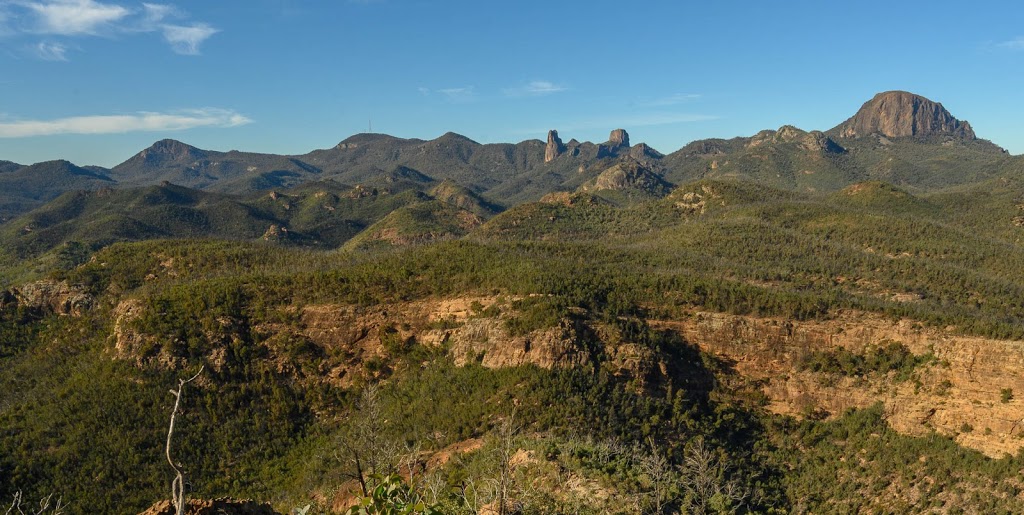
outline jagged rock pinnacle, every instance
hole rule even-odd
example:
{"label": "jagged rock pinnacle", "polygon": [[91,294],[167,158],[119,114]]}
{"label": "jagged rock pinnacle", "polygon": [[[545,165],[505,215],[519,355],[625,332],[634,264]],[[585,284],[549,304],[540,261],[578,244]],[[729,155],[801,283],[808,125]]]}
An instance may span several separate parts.
{"label": "jagged rock pinnacle", "polygon": [[556,130],[550,130],[548,134],[546,147],[545,150],[545,163],[550,162],[559,156],[563,152],[565,151],[565,146],[560,139]]}
{"label": "jagged rock pinnacle", "polygon": [[614,147],[628,147],[630,146],[628,133],[623,129],[616,129],[611,132],[608,143]]}
{"label": "jagged rock pinnacle", "polygon": [[598,147],[598,158],[613,156],[619,155],[620,151],[630,147],[628,133],[623,129],[616,129],[610,132],[609,140]]}

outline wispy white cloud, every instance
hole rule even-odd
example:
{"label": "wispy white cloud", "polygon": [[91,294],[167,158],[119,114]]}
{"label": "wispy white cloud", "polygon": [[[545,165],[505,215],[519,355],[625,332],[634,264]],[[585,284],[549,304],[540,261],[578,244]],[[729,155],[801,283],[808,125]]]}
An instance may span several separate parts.
{"label": "wispy white cloud", "polygon": [[678,93],[672,95],[638,102],[638,105],[646,107],[664,107],[682,104],[694,101],[700,99],[703,95],[692,93]]}
{"label": "wispy white cloud", "polygon": [[569,88],[546,80],[535,80],[521,86],[503,89],[505,96],[542,96],[565,91]]}
{"label": "wispy white cloud", "polygon": [[996,44],[997,47],[1011,50],[1024,51],[1024,35],[1007,41],[1001,42]]}
{"label": "wispy white cloud", "polygon": [[475,86],[470,85],[471,86],[438,89],[437,92],[446,97],[449,101],[458,102],[465,102],[473,100],[476,98]]}
{"label": "wispy white cloud", "polygon": [[43,41],[30,48],[31,53],[41,60],[52,61],[68,61],[66,54],[68,49],[64,44],[53,42],[49,42]]}
{"label": "wispy white cloud", "polygon": [[173,50],[177,53],[185,55],[199,55],[199,45],[219,30],[212,27],[204,23],[199,23],[189,26],[185,26],[165,24],[161,26],[165,40],[170,44]]}
{"label": "wispy white cloud", "polygon": [[161,4],[143,3],[143,10],[141,23],[143,27],[151,29],[156,27],[167,18],[179,16],[179,12],[174,6]]}
{"label": "wispy white cloud", "polygon": [[531,81],[525,88],[526,93],[542,95],[560,92],[567,90],[566,87],[546,81]]}
{"label": "wispy white cloud", "polygon": [[475,100],[477,97],[476,87],[470,84],[469,86],[442,88],[436,89],[420,86],[416,88],[419,94],[424,97],[428,97],[434,95],[439,95],[452,102],[465,102]]}
{"label": "wispy white cloud", "polygon": [[66,134],[80,134],[87,135],[138,132],[173,131],[204,127],[224,128],[241,126],[253,122],[249,118],[230,110],[211,108],[204,108],[167,113],[145,112],[123,115],[103,115],[72,117],[49,120],[32,120],[4,121],[0,122],[0,138],[17,138]]}
{"label": "wispy white cloud", "polygon": [[13,34],[12,30],[8,25],[8,19],[9,17],[6,11],[6,6],[0,2],[0,37],[7,36]]}
{"label": "wispy white cloud", "polygon": [[[87,37],[113,37],[151,33],[159,33],[175,53],[187,55],[198,55],[202,43],[220,30],[207,23],[187,21],[188,15],[174,5],[143,2],[141,6],[117,3],[107,3],[96,0],[0,0],[0,35],[41,35],[66,38]],[[46,54],[35,52],[35,57],[47,59]]]}
{"label": "wispy white cloud", "polygon": [[130,15],[131,11],[127,8],[116,4],[106,4],[90,0],[51,0],[42,2],[15,2],[15,5],[21,5],[31,12],[35,22],[32,31],[45,34],[72,36],[79,35],[97,35],[104,31],[113,28],[115,23]]}

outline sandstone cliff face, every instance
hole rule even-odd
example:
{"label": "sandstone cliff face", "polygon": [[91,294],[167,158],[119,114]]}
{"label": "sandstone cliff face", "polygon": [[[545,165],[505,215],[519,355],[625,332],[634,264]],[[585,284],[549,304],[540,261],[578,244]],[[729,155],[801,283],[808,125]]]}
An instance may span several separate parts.
{"label": "sandstone cliff face", "polygon": [[[591,321],[565,317],[555,326],[536,329],[524,334],[511,334],[506,319],[520,315],[515,306],[520,297],[477,296],[436,299],[373,307],[327,304],[288,308],[282,318],[292,319],[290,323],[267,323],[254,325],[251,331],[261,336],[258,351],[277,373],[290,376],[305,384],[329,384],[342,388],[349,388],[386,373],[386,367],[397,348],[417,343],[430,347],[443,347],[459,366],[477,363],[490,369],[531,365],[549,369],[561,369],[605,363],[615,375],[627,381],[635,390],[653,392],[671,373],[670,359],[659,352],[631,341],[612,327]],[[146,308],[141,301],[127,299],[114,310],[113,355],[141,367],[182,369],[187,363],[165,347],[157,336],[136,331],[132,322],[141,316]],[[223,317],[204,336],[210,348],[206,360],[212,370],[220,371],[225,363],[227,347],[239,337],[244,322]],[[369,362],[386,365],[369,369]]]}
{"label": "sandstone cliff face", "polygon": [[[876,315],[854,312],[839,313],[834,320],[801,322],[782,319],[747,317],[716,313],[696,312],[682,320],[657,322],[652,325],[678,330],[691,343],[735,362],[735,369],[739,374],[763,384],[762,390],[770,400],[769,409],[779,413],[799,416],[812,410],[821,410],[835,416],[850,408],[865,408],[877,402],[884,402],[887,421],[896,431],[919,436],[934,431],[954,438],[962,445],[977,449],[993,457],[1016,453],[1024,443],[1024,394],[1024,377],[1019,373],[1024,367],[1024,342],[956,336],[906,320],[894,321]],[[884,341],[900,342],[915,354],[933,353],[937,362],[917,368],[913,380],[897,381],[890,377],[833,377],[799,370],[798,361],[809,352],[843,348],[858,353]],[[1001,391],[1009,388],[1015,397],[1008,402],[1003,402]]]}
{"label": "sandstone cliff face", "polygon": [[[1024,441],[1024,342],[960,336],[908,320],[897,320],[855,311],[842,311],[825,321],[799,321],[694,311],[671,320],[649,320],[652,329],[676,332],[685,342],[727,359],[739,376],[756,384],[769,400],[769,410],[798,417],[813,411],[837,416],[849,408],[863,408],[882,401],[888,423],[903,434],[920,435],[936,431],[991,456],[1017,453]],[[372,361],[387,363],[394,347],[412,342],[428,346],[444,346],[456,362],[496,368],[531,364],[550,369],[598,365],[608,368],[638,391],[657,392],[667,377],[681,382],[679,363],[662,351],[632,342],[613,327],[587,318],[583,310],[555,325],[520,335],[511,334],[504,320],[518,315],[515,305],[521,297],[481,296],[431,299],[373,307],[346,305],[311,305],[288,309],[290,322],[256,324],[251,330],[261,335],[261,351],[279,372],[307,382],[325,382],[345,389],[373,377],[366,364]],[[936,359],[914,369],[910,380],[898,380],[894,373],[847,377],[801,370],[799,363],[810,353],[842,348],[858,354],[887,342],[900,342],[916,355],[932,354]],[[139,301],[126,300],[115,310],[114,355],[148,366],[178,368],[181,364],[161,351],[146,356],[146,350],[155,348],[155,336],[133,332],[131,321],[146,307]],[[204,337],[211,343],[210,366],[217,370],[223,360],[223,350],[239,333],[240,322],[225,318]],[[691,192],[694,201],[714,200],[713,191]],[[699,377],[687,389],[703,387]]]}
{"label": "sandstone cliff face", "polygon": [[0,306],[12,303],[45,314],[53,313],[61,315],[79,316],[92,307],[94,299],[81,288],[67,283],[50,280],[45,280],[23,285],[5,292],[0,292]]}
{"label": "sandstone cliff face", "polygon": [[[493,368],[531,364],[546,368],[562,368],[585,364],[592,360],[578,325],[567,320],[557,326],[536,330],[524,335],[512,336],[503,320],[516,313],[510,304],[516,298],[462,297],[447,299],[433,299],[393,305],[372,307],[327,304],[304,306],[285,315],[295,322],[258,324],[251,329],[261,336],[261,352],[280,374],[293,374],[307,382],[322,382],[345,388],[369,379],[375,372],[368,371],[364,365],[370,361],[386,361],[389,357],[389,346],[408,344],[414,342],[429,346],[446,345],[457,363],[464,364],[474,361]],[[126,299],[117,306],[112,337],[113,356],[143,366],[176,369],[186,366],[184,360],[173,355],[157,336],[137,331],[132,324],[147,309],[140,300]],[[242,322],[224,317],[203,336],[211,348],[206,360],[214,371],[220,370],[224,363],[226,347],[238,336]],[[473,307],[485,309],[494,306],[503,314],[486,316],[474,314]],[[304,349],[297,360],[296,348]]]}
{"label": "sandstone cliff face", "polygon": [[467,319],[461,328],[425,335],[427,341],[450,344],[450,352],[458,365],[465,365],[475,361],[488,368],[504,368],[532,364],[544,368],[567,368],[587,363],[591,359],[582,343],[577,327],[567,320],[554,327],[534,332],[528,335],[514,337],[510,335],[501,320],[494,318]]}
{"label": "sandstone cliff face", "polygon": [[552,161],[564,152],[566,148],[559,137],[556,130],[550,130],[548,134],[545,150],[545,157],[544,162],[548,163]]}
{"label": "sandstone cliff face", "polygon": [[879,94],[864,104],[854,116],[833,130],[844,138],[857,138],[877,134],[890,138],[920,136],[951,136],[959,139],[972,140],[977,138],[968,122],[955,119],[941,104],[911,93],[900,91],[892,91]]}

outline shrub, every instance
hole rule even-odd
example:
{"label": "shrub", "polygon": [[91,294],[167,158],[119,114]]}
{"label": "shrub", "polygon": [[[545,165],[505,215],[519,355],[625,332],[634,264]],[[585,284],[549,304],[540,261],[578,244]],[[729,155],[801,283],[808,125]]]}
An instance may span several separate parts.
{"label": "shrub", "polygon": [[1012,388],[1004,388],[1000,390],[1000,399],[1002,403],[1009,403],[1013,398],[1013,392]]}

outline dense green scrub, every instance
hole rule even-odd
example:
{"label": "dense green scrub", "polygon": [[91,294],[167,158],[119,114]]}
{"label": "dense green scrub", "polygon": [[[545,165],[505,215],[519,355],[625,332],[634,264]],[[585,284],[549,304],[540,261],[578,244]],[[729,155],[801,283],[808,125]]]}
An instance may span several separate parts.
{"label": "dense green scrub", "polygon": [[[863,310],[967,334],[1005,338],[1024,338],[1024,255],[1010,221],[1016,197],[1008,194],[952,212],[972,191],[917,197],[877,184],[864,190],[872,197],[814,197],[735,183],[705,181],[689,188],[708,196],[702,210],[683,202],[684,188],[666,198],[618,205],[585,195],[568,204],[529,204],[498,215],[462,239],[378,252],[315,250],[259,242],[191,239],[126,242],[100,247],[66,243],[30,262],[7,263],[5,273],[67,281],[95,297],[94,308],[81,317],[62,316],[7,300],[0,312],[0,501],[22,490],[30,500],[56,492],[72,504],[72,512],[131,512],[167,496],[171,475],[163,454],[173,386],[205,364],[204,374],[187,388],[174,456],[187,470],[190,496],[234,495],[273,500],[281,510],[318,501],[348,479],[353,435],[369,423],[360,399],[371,386],[381,393],[374,417],[380,438],[427,453],[480,437],[484,448],[441,467],[442,502],[455,511],[471,479],[486,482],[503,421],[515,414],[517,445],[533,450],[539,464],[523,471],[544,485],[564,469],[619,495],[626,513],[636,500],[649,512],[697,507],[688,457],[707,449],[718,483],[743,493],[742,501],[718,497],[717,508],[741,511],[785,510],[914,512],[979,507],[987,512],[1020,512],[1020,458],[990,459],[936,435],[913,439],[890,431],[878,407],[845,414],[833,421],[796,421],[766,414],[758,392],[712,356],[703,355],[674,333],[654,330],[644,320],[673,318],[693,309],[796,319],[826,319],[845,309]],[[585,335],[586,363],[568,369],[456,367],[444,350],[402,340],[389,343],[367,379],[343,388],[318,380],[331,356],[305,339],[282,339],[280,327],[298,327],[297,307],[328,303],[380,308],[399,302],[467,295],[496,295],[516,299],[502,320],[510,334],[521,336],[563,323],[603,324],[666,362],[666,380],[644,390],[617,372],[595,335]],[[815,372],[845,375],[906,374],[929,359],[882,345],[863,355],[812,352],[802,366]],[[146,336],[129,357],[114,357],[116,306],[130,298],[139,308],[126,328]],[[549,493],[529,508],[550,513],[574,511],[566,497]],[[582,511],[600,512],[609,508],[577,500]]]}

